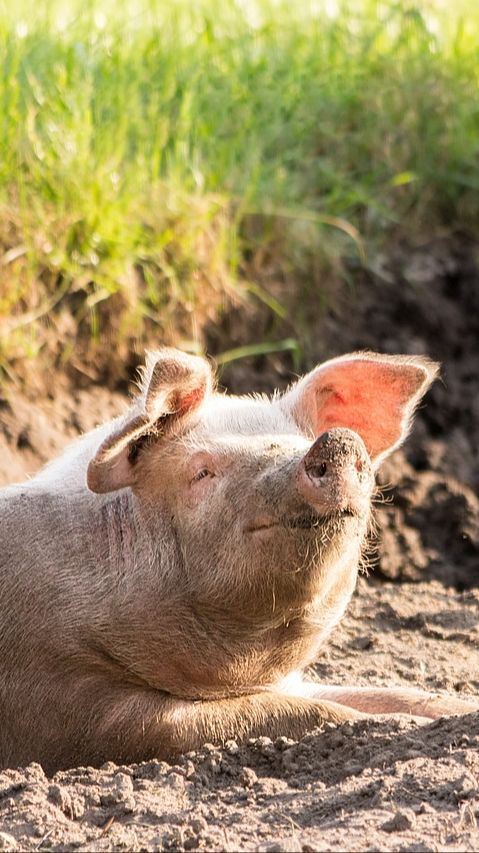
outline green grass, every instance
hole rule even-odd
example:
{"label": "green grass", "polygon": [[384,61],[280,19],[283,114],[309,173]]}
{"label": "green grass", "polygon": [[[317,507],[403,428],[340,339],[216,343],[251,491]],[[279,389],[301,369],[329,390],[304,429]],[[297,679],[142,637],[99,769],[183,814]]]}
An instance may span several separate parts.
{"label": "green grass", "polygon": [[4,253],[0,263],[0,360],[8,373],[24,358],[53,351],[67,360],[75,350],[102,360],[148,334],[201,350],[205,323],[216,319],[230,299],[259,299],[279,318],[285,309],[275,281],[287,281],[287,291],[317,280],[317,261],[357,255],[397,236],[443,228],[479,231],[479,6],[455,4],[454,15],[439,3],[361,0],[293,3],[282,0],[137,0],[133,2],[4,2],[0,6],[0,236]]}

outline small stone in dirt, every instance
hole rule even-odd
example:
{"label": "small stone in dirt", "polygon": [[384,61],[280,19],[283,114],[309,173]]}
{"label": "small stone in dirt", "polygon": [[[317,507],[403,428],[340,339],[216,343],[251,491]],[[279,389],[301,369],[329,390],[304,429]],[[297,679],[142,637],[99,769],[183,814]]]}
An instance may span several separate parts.
{"label": "small stone in dirt", "polygon": [[412,811],[410,815],[409,813],[397,811],[392,818],[380,825],[380,829],[388,833],[397,832],[402,832],[413,828],[415,822],[415,818]]}
{"label": "small stone in dirt", "polygon": [[291,747],[283,752],[282,759],[282,763],[284,768],[290,771],[297,771],[299,768],[299,764],[297,760],[298,756],[297,748]]}
{"label": "small stone in dirt", "polygon": [[241,772],[240,777],[240,782],[245,788],[249,788],[253,786],[258,780],[257,774],[249,767],[244,767]]}
{"label": "small stone in dirt", "polygon": [[169,770],[167,775],[171,775],[171,774],[175,773],[181,776],[185,776],[186,775],[186,771],[184,767],[185,766],[177,765],[172,765]]}
{"label": "small stone in dirt", "polygon": [[228,740],[225,745],[225,750],[228,754],[232,755],[236,755],[239,751],[240,748],[235,740]]}
{"label": "small stone in dirt", "polygon": [[362,635],[354,639],[350,644],[351,648],[362,651],[368,649],[374,645],[374,641],[372,637],[368,635]]}
{"label": "small stone in dirt", "polygon": [[269,842],[259,845],[256,849],[258,853],[302,853],[304,847],[297,838],[292,837],[292,838],[283,839],[275,842]]}
{"label": "small stone in dirt", "polygon": [[25,769],[25,775],[28,781],[45,781],[46,777],[42,767],[36,762],[31,762]]}
{"label": "small stone in dirt", "polygon": [[110,761],[106,761],[100,768],[101,771],[106,772],[113,773],[117,770],[117,766],[114,762]]}
{"label": "small stone in dirt", "polygon": [[414,760],[418,758],[422,758],[423,754],[422,750],[410,749],[403,753],[403,760],[406,761],[410,760]]}
{"label": "small stone in dirt", "polygon": [[464,773],[458,781],[457,779],[457,787],[453,792],[456,799],[459,802],[469,798],[475,798],[477,794],[477,785],[475,779],[465,774]]}
{"label": "small stone in dirt", "polygon": [[171,827],[171,830],[163,835],[162,842],[163,845],[166,850],[176,850],[184,845],[184,837],[183,832],[181,827],[175,825]]}
{"label": "small stone in dirt", "polygon": [[205,758],[202,764],[202,769],[212,774],[217,775],[221,773],[221,757],[218,753],[218,757],[211,754]]}
{"label": "small stone in dirt", "polygon": [[80,797],[72,797],[69,792],[59,785],[55,784],[51,784],[48,789],[48,798],[54,805],[58,806],[65,815],[71,819],[76,819],[82,816],[84,812],[84,806]]}
{"label": "small stone in dirt", "polygon": [[169,773],[166,778],[165,782],[171,787],[177,790],[183,790],[185,787],[185,777],[184,773],[180,773],[175,770]]}
{"label": "small stone in dirt", "polygon": [[278,751],[274,744],[271,742],[268,744],[263,744],[260,748],[261,755],[273,762],[277,759]]}
{"label": "small stone in dirt", "polygon": [[59,785],[55,784],[51,784],[48,789],[48,799],[53,803],[58,806],[64,811],[68,801],[68,792]]}
{"label": "small stone in dirt", "polygon": [[272,739],[266,736],[262,736],[257,738],[256,745],[258,749],[262,752],[266,749],[267,751],[273,744]]}
{"label": "small stone in dirt", "polygon": [[192,819],[190,823],[191,830],[197,835],[207,830],[208,826],[207,822],[204,817],[200,817]]}
{"label": "small stone in dirt", "polygon": [[415,814],[436,813],[434,808],[428,801],[424,801],[413,807]]}
{"label": "small stone in dirt", "polygon": [[109,787],[101,796],[101,802],[103,806],[121,805],[125,811],[133,811],[135,804],[133,796],[133,785],[131,777],[124,773],[118,772],[114,777]]}
{"label": "small stone in dirt", "polygon": [[196,771],[196,769],[194,763],[190,760],[186,760],[183,767],[185,778],[190,779],[195,775]]}
{"label": "small stone in dirt", "polygon": [[289,748],[297,742],[285,736],[279,736],[274,742],[275,747],[280,751],[284,751]]}
{"label": "small stone in dirt", "polygon": [[359,775],[364,771],[364,766],[356,762],[347,762],[344,766],[343,770],[344,770],[345,775],[352,776]]}
{"label": "small stone in dirt", "polygon": [[163,761],[160,761],[156,763],[153,774],[154,778],[161,777],[169,773],[172,767],[168,763]]}
{"label": "small stone in dirt", "polygon": [[5,851],[17,851],[17,843],[15,838],[11,835],[5,832],[0,832],[0,850]]}

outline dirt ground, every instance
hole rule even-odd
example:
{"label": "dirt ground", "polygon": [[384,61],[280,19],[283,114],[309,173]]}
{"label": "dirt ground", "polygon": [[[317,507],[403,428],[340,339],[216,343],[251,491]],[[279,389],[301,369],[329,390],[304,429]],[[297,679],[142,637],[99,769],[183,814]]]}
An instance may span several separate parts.
{"label": "dirt ground", "polygon": [[[223,750],[210,745],[171,766],[162,761],[124,767],[74,768],[47,779],[38,765],[0,772],[0,850],[126,850],[303,851],[328,850],[454,851],[479,849],[479,713],[418,727],[414,722],[369,721],[314,731],[299,741],[258,739],[242,747],[231,741]],[[479,695],[479,408],[479,279],[475,246],[434,243],[376,260],[368,272],[356,273],[356,289],[344,288],[328,311],[318,317],[316,360],[356,348],[427,354],[443,362],[443,380],[429,394],[408,444],[383,466],[380,477],[386,501],[377,507],[380,532],[370,578],[362,577],[352,605],[315,666],[317,678],[332,683],[419,685],[426,689]],[[95,386],[64,390],[59,378],[58,391],[43,399],[11,389],[0,401],[0,482],[10,482],[32,473],[75,435],[122,410],[126,400],[120,393]],[[234,392],[284,386],[291,377],[288,361],[274,357],[233,364],[222,380]],[[226,319],[224,333],[233,347],[245,321],[233,315]]]}

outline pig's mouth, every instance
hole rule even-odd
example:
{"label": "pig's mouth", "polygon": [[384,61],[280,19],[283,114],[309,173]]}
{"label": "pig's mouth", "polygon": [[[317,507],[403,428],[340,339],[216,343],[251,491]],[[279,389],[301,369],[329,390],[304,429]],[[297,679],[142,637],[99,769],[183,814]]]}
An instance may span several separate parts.
{"label": "pig's mouth", "polygon": [[273,519],[260,518],[251,523],[245,530],[249,533],[254,533],[274,528],[282,528],[312,530],[322,527],[326,523],[332,521],[339,521],[344,518],[350,517],[357,518],[357,512],[348,507],[340,510],[332,510],[321,515],[315,514],[309,514]]}
{"label": "pig's mouth", "polygon": [[337,520],[348,517],[356,517],[356,513],[350,508],[344,508],[346,509],[332,511],[321,515],[307,516],[302,516],[290,518],[283,520],[282,524],[287,527],[295,528],[308,529],[317,527],[321,525],[326,521],[333,520]]}

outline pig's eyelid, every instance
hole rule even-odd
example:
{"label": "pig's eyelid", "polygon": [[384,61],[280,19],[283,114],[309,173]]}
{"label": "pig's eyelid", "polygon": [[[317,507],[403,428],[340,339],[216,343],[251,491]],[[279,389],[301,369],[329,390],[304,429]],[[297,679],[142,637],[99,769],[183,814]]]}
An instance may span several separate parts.
{"label": "pig's eyelid", "polygon": [[194,476],[191,481],[193,483],[197,482],[208,476],[213,477],[215,476],[213,472],[211,472],[208,468],[204,467],[205,468],[200,469]]}

